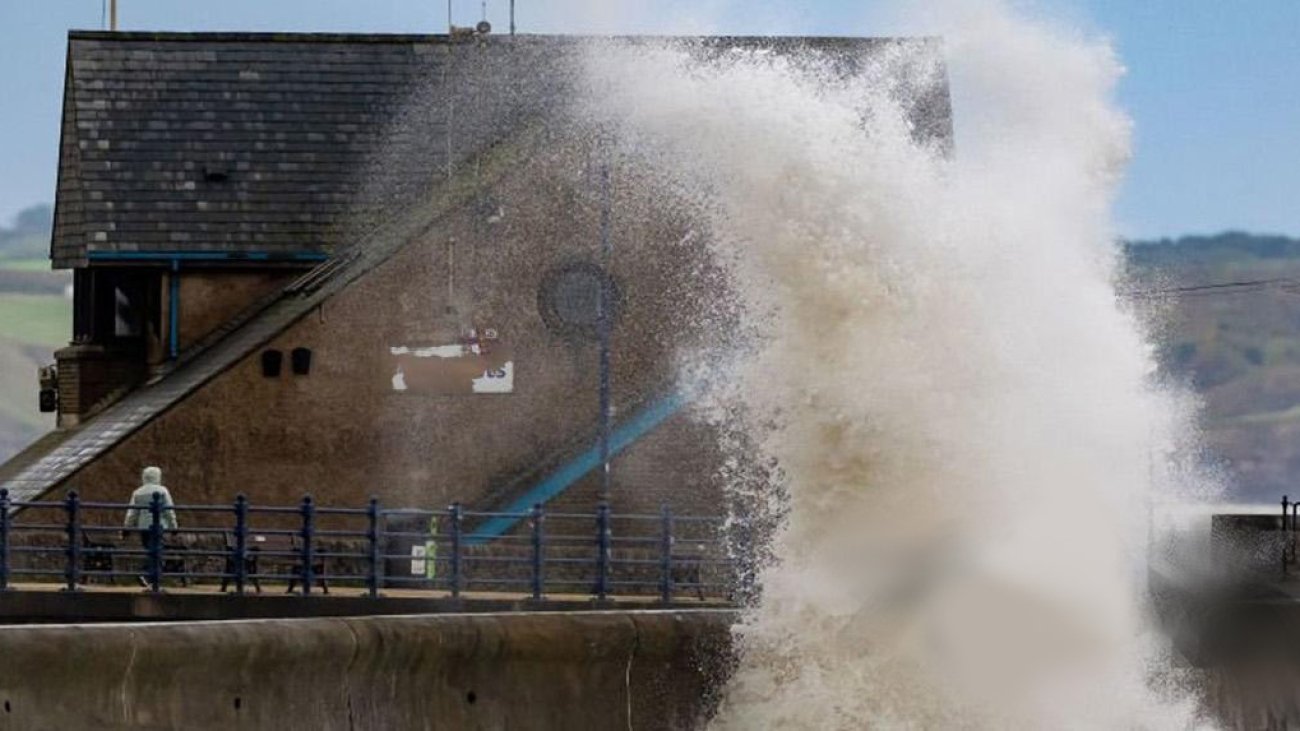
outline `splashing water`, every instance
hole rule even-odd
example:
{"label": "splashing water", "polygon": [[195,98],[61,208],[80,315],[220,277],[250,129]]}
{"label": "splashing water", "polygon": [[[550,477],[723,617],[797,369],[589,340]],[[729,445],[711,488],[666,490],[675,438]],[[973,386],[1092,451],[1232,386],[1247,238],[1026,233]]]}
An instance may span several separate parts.
{"label": "splashing water", "polygon": [[1156,642],[1146,633],[1140,579],[1148,501],[1185,429],[1184,409],[1155,383],[1153,356],[1138,319],[1116,298],[1119,256],[1107,211],[1128,151],[1129,122],[1110,100],[1120,68],[1107,46],[1070,37],[986,3],[955,16],[943,44],[957,84],[975,106],[957,109],[958,145],[953,155],[917,139],[908,116],[907,95],[941,80],[942,69],[914,46],[880,54],[848,80],[811,61],[740,50],[707,60],[679,49],[602,47],[589,68],[592,113],[617,127],[625,146],[696,198],[760,343],[729,376],[735,387],[718,399],[739,398],[763,450],[780,465],[790,514],[775,543],[779,561],[763,572],[763,599],[737,630],[742,659],[714,725],[719,729],[994,728],[1187,728],[1197,723],[1189,695],[1151,687]]}

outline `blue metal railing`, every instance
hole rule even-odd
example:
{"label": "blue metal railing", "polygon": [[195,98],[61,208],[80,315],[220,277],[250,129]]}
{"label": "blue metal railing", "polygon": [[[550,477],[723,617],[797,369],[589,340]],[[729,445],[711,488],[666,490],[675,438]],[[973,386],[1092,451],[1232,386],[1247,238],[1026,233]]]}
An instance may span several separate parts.
{"label": "blue metal railing", "polygon": [[[58,501],[14,501],[7,490],[0,489],[0,593],[56,579],[66,591],[77,592],[93,581],[140,580],[150,594],[163,592],[166,582],[219,582],[222,594],[233,586],[233,594],[261,593],[263,580],[285,582],[289,592],[308,597],[317,586],[328,595],[330,582],[359,586],[363,595],[378,599],[384,588],[440,592],[456,600],[467,592],[516,594],[539,603],[556,594],[586,596],[599,602],[632,595],[652,596],[667,604],[690,593],[699,599],[730,599],[738,565],[727,553],[722,518],[674,515],[666,505],[658,515],[617,514],[602,502],[594,514],[549,512],[538,503],[522,514],[467,511],[458,502],[443,510],[385,510],[374,497],[362,509],[318,506],[309,495],[293,506],[255,506],[242,494],[228,505],[168,505],[155,493],[147,506],[83,501],[75,490]],[[471,544],[464,529],[466,519],[505,519],[524,526],[520,532],[499,535],[489,544]],[[133,508],[147,516],[147,524],[122,527],[118,518]],[[186,528],[168,529],[172,515]],[[138,548],[128,545],[133,537],[141,542]]]}
{"label": "blue metal railing", "polygon": [[1283,495],[1281,502],[1281,520],[1280,527],[1283,532],[1282,551],[1282,571],[1283,575],[1287,574],[1291,565],[1297,563],[1297,528],[1300,524],[1300,501],[1291,502],[1288,495]]}

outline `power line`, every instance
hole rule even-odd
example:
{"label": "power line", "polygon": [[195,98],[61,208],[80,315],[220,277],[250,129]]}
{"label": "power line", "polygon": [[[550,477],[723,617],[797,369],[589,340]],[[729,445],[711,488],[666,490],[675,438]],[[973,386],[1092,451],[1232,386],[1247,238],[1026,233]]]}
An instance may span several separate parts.
{"label": "power line", "polygon": [[1252,280],[1192,285],[1146,290],[1132,290],[1120,293],[1120,296],[1129,299],[1151,299],[1184,296],[1207,296],[1240,294],[1271,290],[1278,290],[1288,294],[1300,294],[1300,280],[1289,278],[1273,278],[1275,279]]}

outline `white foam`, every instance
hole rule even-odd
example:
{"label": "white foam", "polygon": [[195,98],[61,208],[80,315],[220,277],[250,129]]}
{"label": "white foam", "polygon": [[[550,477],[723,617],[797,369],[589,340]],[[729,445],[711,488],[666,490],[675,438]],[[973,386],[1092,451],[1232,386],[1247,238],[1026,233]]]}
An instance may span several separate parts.
{"label": "white foam", "polygon": [[762,340],[732,379],[754,435],[781,466],[790,514],[776,546],[780,561],[763,572],[764,599],[737,631],[744,655],[715,726],[726,729],[997,728],[1187,728],[1194,724],[1190,697],[1151,690],[1157,648],[1144,621],[1140,575],[1152,491],[1175,480],[1188,431],[1185,406],[1155,382],[1152,351],[1140,322],[1116,297],[1119,255],[1109,215],[1110,200],[1128,154],[1129,122],[1112,100],[1120,68],[1109,47],[1020,19],[994,3],[981,3],[955,17],[946,43],[955,80],[978,106],[957,110],[961,145],[951,159],[915,140],[899,94],[937,77],[934,63],[912,54],[888,53],[850,82],[763,54],[737,51],[707,63],[667,49],[601,47],[589,67],[591,116],[618,128],[625,152],[655,167],[676,191],[695,191],[711,238]]}

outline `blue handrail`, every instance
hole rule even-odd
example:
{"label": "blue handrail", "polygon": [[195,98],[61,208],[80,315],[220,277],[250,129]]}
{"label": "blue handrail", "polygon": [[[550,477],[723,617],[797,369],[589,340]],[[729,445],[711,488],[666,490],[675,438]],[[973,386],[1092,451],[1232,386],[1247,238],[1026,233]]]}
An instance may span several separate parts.
{"label": "blue handrail", "polygon": [[[512,515],[499,516],[485,522],[466,537],[466,545],[478,545],[505,534],[525,519],[535,505],[542,505],[567,489],[593,470],[601,466],[600,444],[595,444],[545,478],[499,512]],[[611,435],[609,449],[611,456],[618,454],[648,434],[677,413],[689,402],[686,395],[679,391],[675,391],[651,405],[614,430]]]}

